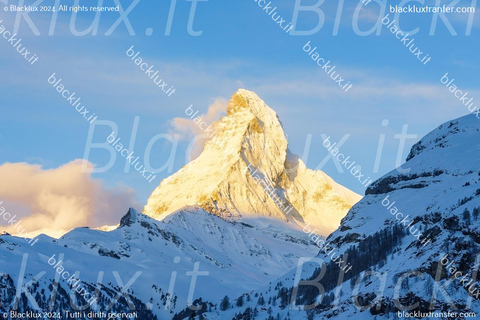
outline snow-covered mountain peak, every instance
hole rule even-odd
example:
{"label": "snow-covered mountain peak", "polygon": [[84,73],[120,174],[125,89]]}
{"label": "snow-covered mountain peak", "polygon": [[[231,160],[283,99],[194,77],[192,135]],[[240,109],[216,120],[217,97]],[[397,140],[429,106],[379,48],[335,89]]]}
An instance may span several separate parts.
{"label": "snow-covered mountain peak", "polygon": [[227,115],[214,125],[217,134],[209,141],[205,144],[204,151],[205,157],[215,154],[221,160],[226,162],[224,166],[230,168],[240,161],[247,166],[241,169],[246,169],[248,165],[268,168],[268,175],[275,175],[283,170],[287,155],[288,142],[285,135],[281,124],[276,113],[270,108],[253,92],[243,89],[239,89],[230,99],[227,110]]}
{"label": "snow-covered mountain peak", "polygon": [[275,111],[270,108],[258,95],[251,91],[240,89],[235,93],[233,94],[229,102],[227,110],[227,116],[231,116],[235,115],[240,118],[246,114],[250,114],[252,115],[269,129],[273,129],[272,134],[276,130],[280,130],[279,134],[283,134],[283,130],[281,127],[280,121]]}
{"label": "snow-covered mountain peak", "polygon": [[[474,166],[478,163],[477,158],[473,156],[467,158],[461,153],[470,152],[474,152],[479,149],[475,139],[480,131],[479,120],[473,115],[468,115],[457,119],[446,122],[428,134],[413,146],[407,158],[407,162],[413,159],[424,162],[428,156],[428,162],[440,166],[463,167],[469,167]],[[442,157],[436,156],[440,153],[447,155]],[[466,160],[469,165],[465,165]]]}
{"label": "snow-covered mountain peak", "polygon": [[266,217],[275,218],[301,226],[308,223],[317,229],[320,234],[327,235],[338,227],[341,219],[352,205],[359,200],[360,196],[336,183],[323,172],[309,170],[298,157],[290,153],[287,140],[280,121],[276,113],[261,99],[253,92],[241,88],[230,99],[226,116],[212,126],[215,134],[211,140],[207,141],[200,156],[160,183],[148,200],[143,213],[160,220],[184,207],[197,205],[210,213],[225,219],[235,219],[251,217]]}

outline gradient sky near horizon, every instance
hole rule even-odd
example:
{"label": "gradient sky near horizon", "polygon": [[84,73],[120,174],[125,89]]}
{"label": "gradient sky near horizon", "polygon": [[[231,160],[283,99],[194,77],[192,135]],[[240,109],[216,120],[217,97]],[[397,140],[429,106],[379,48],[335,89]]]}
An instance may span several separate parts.
{"label": "gradient sky near horizon", "polygon": [[[476,102],[480,101],[479,48],[480,14],[402,14],[396,18],[403,30],[414,30],[415,44],[433,59],[425,66],[380,22],[392,4],[447,5],[453,1],[434,0],[416,1],[373,1],[365,7],[359,1],[271,0],[287,23],[293,20],[295,6],[312,6],[318,3],[324,19],[320,30],[306,35],[285,34],[254,0],[236,1],[207,0],[195,2],[185,0],[137,1],[103,1],[104,6],[121,5],[124,10],[131,9],[127,16],[128,27],[124,20],[113,26],[120,16],[117,12],[103,12],[95,22],[93,13],[35,12],[28,15],[4,11],[3,6],[35,3],[28,0],[0,0],[0,24],[11,32],[17,24],[22,44],[40,59],[33,65],[28,64],[4,38],[0,37],[1,69],[0,103],[3,113],[0,123],[0,170],[8,163],[29,163],[17,170],[27,170],[16,175],[13,167],[3,170],[10,173],[0,188],[0,198],[9,203],[12,211],[27,212],[26,207],[38,202],[38,194],[47,192],[41,187],[29,188],[27,180],[20,182],[19,188],[26,188],[25,195],[14,197],[9,191],[10,179],[25,178],[33,167],[38,175],[46,174],[84,157],[89,125],[46,80],[54,73],[101,120],[113,121],[119,128],[118,136],[128,145],[135,117],[139,116],[134,150],[141,158],[152,138],[159,134],[177,133],[171,121],[185,116],[184,110],[190,105],[204,115],[241,88],[254,91],[279,115],[290,143],[290,149],[304,159],[309,168],[321,169],[341,184],[363,195],[364,187],[348,171],[340,172],[331,160],[321,165],[328,152],[322,145],[322,133],[335,142],[349,135],[341,150],[361,165],[363,173],[375,179],[396,168],[400,140],[394,136],[400,134],[404,125],[408,125],[408,133],[417,136],[407,140],[400,156],[403,162],[411,146],[423,136],[444,122],[467,114],[469,110],[439,81],[445,73]],[[92,181],[114,195],[101,198],[116,203],[107,208],[94,207],[93,211],[112,210],[107,219],[79,221],[85,224],[110,224],[127,211],[128,204],[141,210],[151,192],[159,183],[184,165],[189,140],[181,140],[176,150],[173,167],[156,174],[157,178],[149,183],[134,170],[125,173],[125,160],[118,155],[114,165],[107,171],[93,174],[90,182],[80,183],[86,189]],[[309,40],[322,57],[331,62],[342,76],[353,83],[353,88],[345,94],[302,49]],[[153,64],[168,84],[177,89],[169,98],[125,55],[131,45],[149,65]],[[159,139],[153,146],[149,161],[153,167],[163,167],[172,151],[172,144]],[[319,14],[311,10],[300,10],[295,28],[297,32],[312,30],[318,25]],[[107,165],[110,155],[104,149],[91,151],[88,161],[98,167]],[[106,127],[96,126],[93,132],[93,142],[103,142],[110,132]],[[386,135],[378,172],[373,172],[380,136]],[[197,4],[192,28],[203,33],[193,37],[187,31],[192,4]],[[75,36],[73,32],[87,29],[97,22],[96,35]],[[60,4],[94,6],[100,1],[56,1]],[[478,6],[475,0],[460,0],[454,6]],[[67,189],[74,193],[76,185],[73,181]],[[44,0],[40,5],[53,5],[55,1]]]}

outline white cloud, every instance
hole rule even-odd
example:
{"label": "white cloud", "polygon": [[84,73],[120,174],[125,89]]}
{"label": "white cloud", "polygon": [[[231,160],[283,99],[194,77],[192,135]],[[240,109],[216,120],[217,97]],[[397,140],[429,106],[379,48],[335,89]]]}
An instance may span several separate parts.
{"label": "white cloud", "polygon": [[[209,107],[206,114],[195,115],[193,119],[188,117],[184,118],[178,117],[173,119],[171,122],[172,127],[175,133],[180,135],[180,140],[187,140],[191,139],[196,136],[204,133],[204,129],[201,129],[198,124],[193,121],[194,119],[199,117],[201,122],[205,122],[207,126],[220,119],[226,112],[228,104],[228,101],[222,98],[217,98]],[[198,109],[193,108],[193,116]]]}
{"label": "white cloud", "polygon": [[[191,155],[191,160],[199,155],[203,149],[203,145],[210,139],[203,129],[198,125],[199,121],[207,123],[206,127],[218,120],[227,113],[228,101],[222,98],[217,98],[209,107],[205,114],[195,115],[195,118],[182,118],[178,117],[173,119],[170,123],[172,127],[172,133],[180,135],[180,140],[189,140],[193,143]],[[193,107],[193,115],[198,110]],[[194,120],[200,118],[196,123]]]}
{"label": "white cloud", "polygon": [[[2,221],[3,226],[1,230],[14,234],[27,233],[31,236],[41,233],[57,236],[76,227],[89,226],[98,226],[106,224],[117,224],[121,216],[127,211],[129,206],[138,206],[134,191],[127,187],[119,187],[115,189],[107,189],[100,180],[92,178],[89,173],[82,172],[82,160],[75,160],[57,168],[51,169],[44,169],[39,165],[24,163],[7,163],[0,165],[0,175],[2,179],[0,186],[0,200],[3,201],[2,205],[11,215],[23,219],[16,229]],[[88,163],[87,167],[92,167],[92,163]]]}

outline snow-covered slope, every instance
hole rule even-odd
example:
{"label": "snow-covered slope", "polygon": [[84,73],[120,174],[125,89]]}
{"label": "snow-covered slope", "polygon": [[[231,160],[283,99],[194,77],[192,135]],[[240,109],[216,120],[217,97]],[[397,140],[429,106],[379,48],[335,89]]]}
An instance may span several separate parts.
{"label": "snow-covered slope", "polygon": [[[265,301],[271,301],[260,308],[257,302],[251,302],[240,308],[229,309],[217,319],[234,316],[256,308],[260,317],[267,316],[266,308],[273,308],[273,316],[277,313],[286,318],[288,312],[293,319],[329,319],[395,319],[397,311],[445,311],[458,312],[473,311],[480,315],[480,284],[475,280],[479,265],[480,241],[480,123],[474,115],[469,115],[442,125],[427,135],[413,147],[401,170],[394,170],[373,183],[367,190],[365,197],[353,207],[342,221],[340,228],[328,236],[329,247],[345,255],[346,261],[352,265],[351,272],[345,273],[322,252],[317,256],[325,262],[319,277],[320,265],[316,262],[305,264],[300,275],[302,279],[319,279],[326,292],[322,302],[315,309],[304,311],[288,308],[297,270],[291,271],[269,286],[254,293],[263,295]],[[299,286],[296,305],[307,305],[314,303],[319,296],[319,289],[310,283],[306,286]]]}
{"label": "snow-covered slope", "polygon": [[[102,277],[98,310],[105,310],[121,288],[115,272],[124,285],[139,272],[129,290],[131,297],[136,299],[136,307],[144,310],[143,319],[154,319],[154,314],[161,319],[170,319],[177,313],[199,298],[216,303],[227,293],[235,295],[266,285],[295,266],[300,257],[313,257],[316,251],[302,231],[293,229],[288,223],[268,218],[228,222],[197,207],[189,207],[177,212],[162,221],[158,221],[131,209],[122,219],[117,229],[108,232],[86,228],[77,228],[57,240],[43,235],[33,248],[23,239],[5,235],[0,237],[0,254],[1,270],[10,281],[2,288],[6,290],[3,302],[5,310],[10,309],[14,303],[16,289],[22,278],[24,283],[30,281],[32,276],[45,272],[38,285],[29,290],[34,298],[37,292],[43,292],[36,303],[46,305],[53,292],[52,284],[55,277],[55,269],[47,262],[54,254],[57,261],[62,253],[64,269],[72,274],[77,271],[82,282],[94,292],[97,280]],[[65,291],[65,301],[57,307],[69,311],[68,295],[70,291],[65,281],[59,279],[61,288]],[[24,277],[19,277],[24,252],[29,255]],[[130,311],[128,304],[118,303],[115,308],[124,311]],[[35,306],[31,302],[25,304],[22,310],[32,310]],[[196,284],[192,284],[192,276],[197,270]],[[173,294],[170,300],[169,291]],[[189,300],[190,289],[192,294]]]}
{"label": "snow-covered slope", "polygon": [[210,214],[200,208],[192,207],[183,209],[160,222],[131,209],[124,218],[118,229],[108,233],[87,229],[76,229],[58,240],[58,244],[79,251],[97,255],[99,251],[106,252],[108,256],[113,255],[123,261],[150,261],[143,266],[156,270],[161,264],[170,269],[176,257],[185,263],[199,261],[201,266],[217,273],[222,269],[229,274],[233,272],[233,275],[222,277],[214,276],[234,290],[239,291],[264,284],[294,267],[298,258],[303,256],[312,257],[315,251],[308,243],[306,235],[300,230],[296,231],[285,226],[284,222],[268,219],[237,222],[228,222]]}
{"label": "snow-covered slope", "polygon": [[241,89],[232,96],[228,106],[227,115],[214,125],[216,135],[206,143],[200,156],[173,175],[161,182],[151,195],[144,209],[144,213],[159,220],[186,206],[198,205],[209,212],[225,219],[245,217],[271,217],[301,225],[310,224],[325,236],[337,228],[341,219],[352,205],[362,197],[336,183],[324,173],[307,169],[298,157],[290,153],[284,131],[276,113],[265,104],[255,93]]}

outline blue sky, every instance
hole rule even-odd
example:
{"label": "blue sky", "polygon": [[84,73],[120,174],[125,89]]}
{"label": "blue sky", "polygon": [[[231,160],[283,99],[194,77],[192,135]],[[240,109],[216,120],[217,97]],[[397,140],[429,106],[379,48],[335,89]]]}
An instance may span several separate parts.
{"label": "blue sky", "polygon": [[[399,142],[394,136],[408,123],[408,133],[419,135],[416,139],[407,140],[402,159],[407,156],[409,148],[424,135],[446,121],[465,115],[469,112],[439,81],[447,71],[460,87],[480,102],[480,65],[478,57],[480,17],[466,14],[447,14],[445,20],[434,14],[402,14],[398,21],[403,30],[419,29],[414,42],[433,59],[424,66],[382,25],[380,35],[358,36],[358,30],[370,30],[384,15],[379,0],[363,7],[356,1],[329,1],[319,6],[326,18],[320,31],[307,35],[286,35],[253,0],[243,1],[210,0],[197,3],[193,29],[202,32],[201,36],[189,36],[187,28],[192,1],[177,0],[169,36],[165,35],[171,0],[137,1],[105,1],[104,6],[121,4],[124,9],[135,3],[127,17],[135,33],[131,35],[123,22],[108,36],[104,35],[121,15],[115,12],[100,14],[97,35],[73,36],[72,31],[72,12],[58,13],[53,34],[49,35],[52,19],[52,12],[31,13],[30,18],[40,34],[36,35],[25,19],[12,12],[0,11],[0,17],[7,30],[12,30],[19,18],[18,34],[27,48],[39,56],[39,61],[31,66],[0,36],[2,83],[0,87],[0,105],[3,112],[0,121],[0,162],[40,164],[46,170],[83,158],[89,125],[46,81],[53,72],[101,119],[116,122],[122,140],[129,140],[135,116],[140,117],[134,150],[141,156],[151,138],[158,134],[172,132],[171,119],[184,116],[184,111],[191,103],[204,114],[217,97],[227,99],[240,87],[254,91],[279,114],[289,139],[291,150],[302,157],[307,139],[312,137],[306,164],[314,170],[328,154],[322,146],[321,133],[336,141],[349,134],[341,150],[358,162],[367,175],[376,178],[395,168]],[[188,141],[181,141],[177,149],[174,168],[157,174],[157,179],[150,184],[134,170],[124,173],[125,161],[119,156],[110,170],[92,175],[109,187],[128,186],[136,191],[137,205],[143,205],[151,192],[161,181],[184,165]],[[169,97],[152,83],[124,53],[133,45],[148,63],[158,68],[168,84],[176,87],[176,93]],[[353,88],[345,94],[302,50],[307,41],[318,47],[319,54],[337,67],[338,72],[353,83]],[[339,173],[331,160],[321,168],[340,183],[362,195],[365,188],[347,172]],[[288,22],[292,20],[295,6],[316,5],[318,0],[278,0],[271,3]],[[172,146],[159,140],[154,146],[150,160],[157,167],[164,165]],[[318,13],[302,11],[298,15],[296,31],[312,30],[319,21]],[[75,28],[84,31],[95,18],[89,12],[76,15]],[[373,171],[379,136],[385,134],[385,144],[378,173]],[[108,161],[108,154],[101,150],[92,151],[88,161],[103,167]],[[105,128],[96,127],[93,142],[102,142],[110,132]],[[19,5],[18,0],[0,0],[0,5]],[[427,5],[448,4],[452,1],[426,1]],[[459,1],[456,6],[470,6],[477,1]],[[98,1],[81,1],[80,5],[94,6]],[[396,0],[387,2],[387,6],[401,3]],[[44,0],[41,5],[51,5],[55,2]],[[154,29],[151,36],[145,35],[148,28]],[[383,119],[388,119],[388,126],[382,126]],[[341,20],[336,20],[341,6]],[[34,1],[25,0],[25,6]]]}

